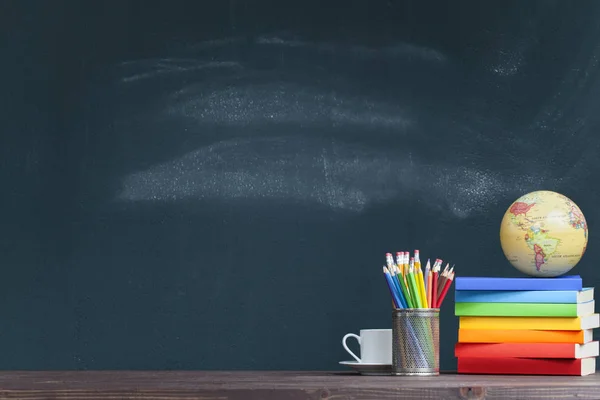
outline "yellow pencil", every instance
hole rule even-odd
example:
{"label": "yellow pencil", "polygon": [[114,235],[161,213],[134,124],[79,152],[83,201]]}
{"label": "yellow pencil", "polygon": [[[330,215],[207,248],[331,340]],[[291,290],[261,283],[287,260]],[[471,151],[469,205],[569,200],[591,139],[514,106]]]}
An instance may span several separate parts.
{"label": "yellow pencil", "polygon": [[413,303],[416,307],[414,308],[423,308],[421,302],[421,298],[419,294],[419,288],[418,281],[415,277],[416,273],[414,270],[414,266],[412,262],[410,263],[409,269],[407,273],[407,278],[411,292],[411,296],[414,301]]}
{"label": "yellow pencil", "polygon": [[415,255],[414,260],[415,268],[417,275],[417,281],[419,288],[419,293],[421,300],[423,308],[429,308],[427,301],[427,298],[425,290],[424,279],[423,273],[421,267],[419,250],[415,250]]}
{"label": "yellow pencil", "polygon": [[424,275],[421,269],[419,269],[419,278],[421,290],[422,299],[424,306],[424,308],[429,308],[429,304],[428,304],[426,291],[424,281]]}
{"label": "yellow pencil", "polygon": [[420,283],[419,272],[415,265],[415,262],[414,257],[410,257],[409,268],[409,272],[410,270],[413,278],[414,278],[415,290],[415,294],[414,292],[415,297],[418,297],[418,303],[419,307],[417,308],[424,308],[423,299],[421,292],[421,287]]}

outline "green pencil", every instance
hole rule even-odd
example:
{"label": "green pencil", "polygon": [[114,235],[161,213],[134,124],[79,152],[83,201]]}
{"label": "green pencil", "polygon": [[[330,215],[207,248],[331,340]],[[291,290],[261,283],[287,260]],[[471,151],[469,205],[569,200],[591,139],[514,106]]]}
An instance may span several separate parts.
{"label": "green pencil", "polygon": [[409,269],[408,278],[409,283],[411,291],[412,291],[411,295],[414,300],[413,304],[416,303],[417,308],[422,308],[421,300],[417,286],[417,285],[414,274],[414,267],[411,266]]}
{"label": "green pencil", "polygon": [[401,273],[400,272],[397,276],[402,291],[408,304],[409,309],[410,308],[415,308],[415,305],[413,304],[412,297],[409,292],[409,291],[406,286],[406,284],[403,277]]}

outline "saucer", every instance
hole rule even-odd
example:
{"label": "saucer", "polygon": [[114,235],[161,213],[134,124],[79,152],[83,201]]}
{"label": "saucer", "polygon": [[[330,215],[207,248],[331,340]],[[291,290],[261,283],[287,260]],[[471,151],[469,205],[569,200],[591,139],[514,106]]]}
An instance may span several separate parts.
{"label": "saucer", "polygon": [[373,376],[378,375],[391,375],[392,371],[392,364],[360,363],[356,361],[343,361],[338,363],[350,367],[358,372],[363,375],[369,375]]}

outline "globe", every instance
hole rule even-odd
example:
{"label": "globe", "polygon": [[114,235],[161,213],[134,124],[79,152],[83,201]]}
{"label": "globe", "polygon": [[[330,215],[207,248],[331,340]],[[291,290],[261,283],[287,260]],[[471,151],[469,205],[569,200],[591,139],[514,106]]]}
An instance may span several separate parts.
{"label": "globe", "polygon": [[588,240],[588,228],[584,215],[580,209],[572,200],[561,194],[551,191],[536,191],[524,195],[510,205],[502,220],[500,230],[500,240],[502,249],[509,262],[518,270],[528,275],[538,277],[554,277],[562,275],[571,270],[580,260],[585,252]]}

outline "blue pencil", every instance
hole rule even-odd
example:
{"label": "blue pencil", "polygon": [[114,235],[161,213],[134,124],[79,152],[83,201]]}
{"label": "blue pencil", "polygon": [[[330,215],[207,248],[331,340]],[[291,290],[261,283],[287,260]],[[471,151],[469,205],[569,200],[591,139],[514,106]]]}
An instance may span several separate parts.
{"label": "blue pencil", "polygon": [[385,270],[386,279],[389,279],[390,284],[393,291],[393,296],[395,296],[395,299],[397,304],[397,308],[406,308],[406,304],[405,303],[399,295],[398,292],[398,288],[397,283],[387,267]]}
{"label": "blue pencil", "polygon": [[383,269],[384,275],[385,276],[388,287],[396,308],[405,308],[405,306],[400,299],[397,294],[397,290],[394,283],[392,278],[388,272],[387,268],[384,265]]}
{"label": "blue pencil", "polygon": [[407,299],[406,298],[402,290],[401,285],[400,279],[403,279],[401,274],[397,267],[393,267],[393,271],[390,272],[390,276],[391,275],[393,280],[396,285],[398,297],[399,297],[404,306],[404,308],[409,308]]}
{"label": "blue pencil", "polygon": [[385,266],[384,268],[384,276],[386,280],[387,285],[394,304],[395,308],[399,308],[399,300],[396,295],[395,292],[395,288],[392,281],[391,281],[389,276],[385,271]]}
{"label": "blue pencil", "polygon": [[397,267],[393,266],[392,265],[392,270],[388,270],[390,277],[394,283],[396,288],[396,293],[404,308],[408,308],[408,303],[402,291],[401,286],[399,280],[401,276]]}

